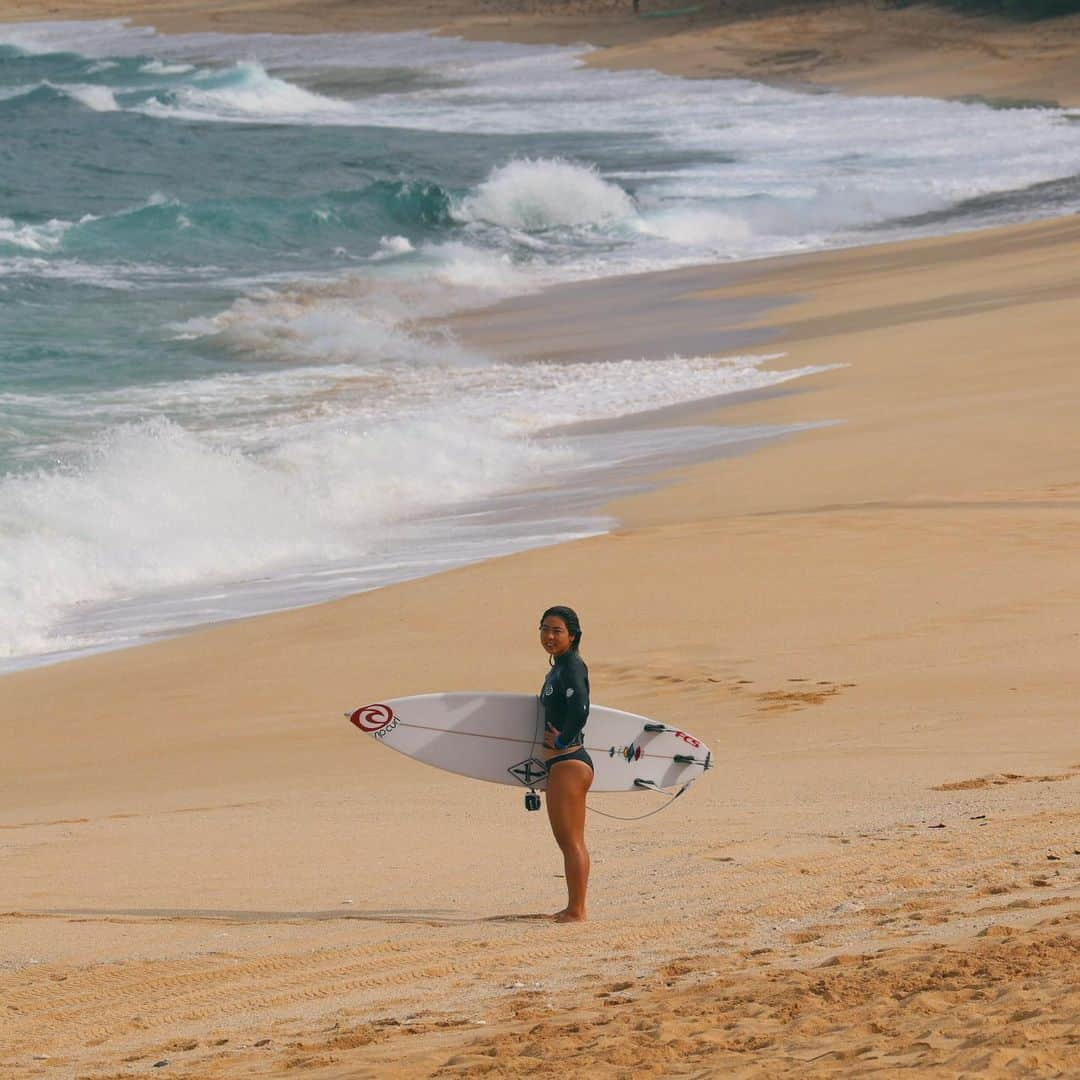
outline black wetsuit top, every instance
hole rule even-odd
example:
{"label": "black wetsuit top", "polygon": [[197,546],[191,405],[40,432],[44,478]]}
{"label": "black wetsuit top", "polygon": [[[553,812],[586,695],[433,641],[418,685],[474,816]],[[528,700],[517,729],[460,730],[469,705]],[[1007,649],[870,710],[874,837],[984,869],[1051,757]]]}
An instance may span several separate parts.
{"label": "black wetsuit top", "polygon": [[582,745],[582,734],[589,712],[589,685],[588,670],[584,661],[576,651],[571,650],[557,657],[544,682],[540,694],[540,701],[544,716],[545,724],[557,730],[556,749],[563,749]]}

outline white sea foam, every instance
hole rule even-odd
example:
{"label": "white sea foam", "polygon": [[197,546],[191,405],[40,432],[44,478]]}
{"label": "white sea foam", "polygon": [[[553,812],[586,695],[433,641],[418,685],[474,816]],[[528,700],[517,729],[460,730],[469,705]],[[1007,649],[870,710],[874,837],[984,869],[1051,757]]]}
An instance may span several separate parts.
{"label": "white sea foam", "polygon": [[262,358],[293,362],[428,363],[472,363],[478,358],[464,354],[444,333],[434,330],[421,333],[412,328],[416,320],[494,301],[502,294],[491,280],[485,259],[456,263],[451,258],[439,263],[437,274],[404,280],[345,277],[322,284],[313,282],[285,289],[262,288],[234,302],[229,308],[213,316],[194,318],[174,328],[178,336],[188,339],[199,337],[215,338],[232,350]]}
{"label": "white sea foam", "polygon": [[65,93],[74,100],[95,112],[114,112],[119,111],[120,107],[113,92],[109,88],[88,84],[57,85],[55,88]]}
{"label": "white sea foam", "polygon": [[[329,362],[379,360],[422,362],[432,359],[433,345],[400,329],[401,319],[392,309],[372,304],[360,308],[353,298],[336,290],[322,295],[313,291],[272,293],[240,300],[214,317],[193,319],[176,328],[181,337],[216,337],[238,352],[293,362]],[[451,355],[455,348],[447,342],[439,347],[440,355]]]}
{"label": "white sea foam", "polygon": [[372,258],[377,260],[407,254],[415,250],[412,244],[406,237],[396,235],[380,237],[379,248]]}
{"label": "white sea foam", "polygon": [[[0,244],[7,244],[30,251],[44,253],[55,252],[62,247],[66,237],[79,227],[104,220],[124,218],[147,208],[161,206],[180,206],[179,202],[160,192],[155,192],[138,204],[120,209],[104,217],[85,213],[77,222],[55,219],[35,224],[17,222],[12,219],[0,216]],[[28,270],[41,269],[44,276],[68,277],[70,268],[76,264],[70,261],[54,263],[56,273],[49,274],[47,264],[13,263],[8,260],[8,273],[24,268]],[[100,276],[95,265],[84,262],[83,266],[88,279]],[[133,267],[139,275],[144,276],[155,269],[146,264]],[[159,266],[156,271],[159,277],[165,270]]]}
{"label": "white sea foam", "polygon": [[[38,87],[22,85],[24,86],[12,86],[0,88],[0,101],[11,101],[27,95],[33,92]],[[39,86],[44,84],[37,84]]]}
{"label": "white sea foam", "polygon": [[10,218],[0,217],[0,244],[7,244],[34,252],[46,252],[56,250],[61,244],[64,235],[75,223],[56,219],[37,225],[24,224],[20,225]]}
{"label": "white sea foam", "polygon": [[[808,373],[763,371],[760,357],[672,359],[666,361],[555,365],[417,366],[401,371],[393,381],[351,365],[216,379],[131,391],[188,420],[186,427],[166,419],[113,427],[88,455],[59,469],[0,479],[0,656],[12,657],[90,642],[55,640],[52,629],[71,607],[163,589],[243,579],[363,556],[389,522],[530,483],[575,463],[568,443],[537,438],[543,425],[608,418],[677,402],[775,384]],[[84,416],[94,401],[73,395],[66,406]],[[199,417],[213,417],[213,430],[198,432]],[[55,410],[64,402],[52,396],[38,404]],[[122,411],[116,397],[102,406],[114,415]],[[135,416],[146,406],[134,399],[127,404]]]}
{"label": "white sea foam", "polygon": [[[127,291],[137,289],[147,280],[154,280],[174,276],[174,272],[154,265],[91,263],[70,259],[17,256],[10,258],[0,258],[0,278],[34,279],[64,281],[101,288]],[[3,242],[3,225],[0,221],[0,242]],[[192,276],[198,276],[198,269],[191,271]]]}
{"label": "white sea foam", "polygon": [[[740,81],[680,80],[649,71],[601,72],[582,67],[583,49],[469,43],[423,35],[183,35],[168,37],[115,20],[107,23],[25,24],[0,28],[0,39],[38,51],[69,48],[89,56],[152,54],[162,69],[207,62],[208,55],[229,66],[199,72],[133,108],[166,119],[313,124],[350,124],[492,134],[595,131],[663,141],[688,156],[728,152],[730,162],[694,170],[638,169],[632,193],[600,176],[589,190],[579,176],[557,176],[552,161],[527,174],[512,164],[467,197],[464,204],[475,219],[530,233],[537,229],[633,219],[625,201],[631,198],[641,219],[638,236],[652,236],[663,245],[626,254],[638,266],[676,264],[695,249],[701,258],[725,249],[725,218],[764,238],[764,251],[820,246],[836,239],[828,234],[942,209],[964,199],[1027,186],[1080,171],[1080,138],[1062,110],[994,110],[981,105],[907,98],[867,99],[801,94]],[[446,86],[339,100],[297,86],[293,71],[366,66],[411,67],[445,79]],[[695,245],[694,211],[701,211],[705,243]],[[736,256],[760,253],[730,240]],[[992,169],[986,155],[994,147]]]}
{"label": "white sea foam", "polygon": [[238,281],[231,284],[247,289],[247,294],[216,315],[193,318],[172,328],[180,339],[213,338],[237,352],[265,359],[304,363],[341,362],[431,364],[474,364],[482,358],[461,351],[451,336],[436,328],[417,330],[417,323],[456,312],[486,306],[509,296],[527,294],[558,276],[516,265],[507,254],[482,250],[458,241],[425,245],[415,253],[407,240],[386,246],[401,254],[411,253],[417,261],[392,276],[330,275],[323,281],[310,280],[277,288]]}
{"label": "white sea foam", "polygon": [[159,60],[153,60],[141,65],[139,70],[147,74],[164,75],[178,75],[190,73],[196,69],[191,64],[179,63],[169,63]]}
{"label": "white sea foam", "polygon": [[223,73],[200,74],[195,80],[135,107],[134,111],[161,118],[249,122],[253,120],[311,122],[340,122],[351,114],[352,106],[348,103],[311,92],[285,80],[269,75],[258,61],[246,61]]}
{"label": "white sea foam", "polygon": [[595,168],[578,165],[558,159],[538,160],[525,159],[512,161],[495,169],[473,194],[466,197],[457,208],[457,213],[464,221],[477,220],[516,229],[539,231],[557,226],[590,224],[631,217],[634,213],[634,202],[620,187],[603,179]]}
{"label": "white sea foam", "polygon": [[[139,110],[162,123],[130,125],[163,136],[180,121],[293,124],[290,141],[301,147],[304,126],[355,126],[331,137],[355,143],[365,177],[367,144],[395,146],[391,167],[452,192],[452,223],[377,217],[376,233],[347,233],[387,207],[358,191],[324,192],[315,184],[269,198],[260,226],[284,211],[290,223],[322,214],[319,236],[338,256],[317,267],[273,247],[233,263],[228,228],[214,249],[233,270],[207,269],[211,291],[192,289],[163,316],[205,364],[225,363],[230,373],[153,381],[89,390],[0,396],[0,427],[10,415],[48,442],[12,456],[19,464],[62,457],[63,466],[0,480],[0,653],[14,655],[58,646],[67,614],[98,602],[172,589],[228,592],[253,576],[298,580],[335,560],[364,564],[391,525],[542,480],[546,484],[651,441],[547,437],[542,426],[623,417],[636,411],[771,385],[806,373],[766,371],[759,358],[507,366],[469,353],[423,320],[559,281],[865,240],[859,230],[1080,171],[1080,128],[1059,111],[1005,112],[955,103],[807,95],[747,83],[676,79],[649,72],[604,72],[583,68],[581,50],[464,42],[424,35],[162,35],[116,22],[0,26],[0,39],[29,51],[140,58],[137,85],[57,86],[89,111]],[[79,210],[50,210],[24,220],[0,217],[0,274],[5,280],[42,278],[134,289],[161,276],[199,282],[200,268],[153,266],[137,241],[139,221],[70,236]],[[132,209],[175,204],[185,257],[196,250],[211,215],[158,193]],[[509,147],[483,180],[475,162],[493,145]],[[437,536],[435,562],[453,548],[448,532]],[[502,540],[483,537],[472,557],[495,551]],[[343,261],[373,276],[337,277]],[[387,87],[374,86],[370,71],[389,69]],[[224,196],[212,210],[222,222],[232,209]],[[388,166],[377,154],[371,174],[384,180]],[[359,125],[396,129],[391,136],[354,130]],[[351,89],[343,72],[370,69]],[[429,151],[445,146],[447,169]],[[159,356],[146,365],[160,379]]]}
{"label": "white sea foam", "polygon": [[636,220],[635,226],[642,234],[659,237],[681,246],[696,248],[705,247],[722,254],[745,251],[753,236],[753,229],[749,221],[735,213],[704,209],[670,209],[643,215]]}
{"label": "white sea foam", "polygon": [[431,282],[435,288],[413,284],[414,296],[419,288],[422,294],[420,315],[437,315],[496,301],[510,295],[520,295],[531,291],[547,281],[559,280],[561,273],[545,273],[544,267],[533,267],[514,261],[508,253],[481,249],[459,240],[444,243],[423,245],[421,253],[427,261]]}
{"label": "white sea foam", "polygon": [[148,42],[160,37],[152,27],[134,27],[125,19],[91,21],[63,20],[41,22],[7,23],[0,26],[0,44],[12,46],[30,55],[70,52],[93,58],[133,55],[146,48]]}
{"label": "white sea foam", "polygon": [[45,79],[37,83],[0,89],[0,101],[12,101],[32,94],[36,91],[44,88],[69,98],[96,112],[114,112],[120,109],[113,92],[110,88],[89,84],[57,84]]}
{"label": "white sea foam", "polygon": [[[419,31],[382,34],[333,33],[292,35],[274,34],[227,34],[211,32],[166,35],[148,26],[139,26],[124,18],[95,20],[60,20],[0,24],[0,45],[11,45],[31,55],[68,52],[91,58],[151,56],[161,60],[171,59],[202,63],[211,58],[228,62],[247,60],[255,53],[266,63],[274,66],[342,69],[378,58],[380,68],[440,66],[458,69],[464,64],[488,63],[505,64],[510,57],[536,57],[536,47],[495,42],[469,42]],[[588,51],[578,47],[574,53]]]}

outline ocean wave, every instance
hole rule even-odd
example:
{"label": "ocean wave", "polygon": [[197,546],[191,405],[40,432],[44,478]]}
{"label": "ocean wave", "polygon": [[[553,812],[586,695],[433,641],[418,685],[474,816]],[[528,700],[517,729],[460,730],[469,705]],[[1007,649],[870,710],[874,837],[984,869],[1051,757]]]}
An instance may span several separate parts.
{"label": "ocean wave", "polygon": [[451,334],[425,321],[489,305],[507,297],[529,294],[554,279],[542,268],[533,269],[514,262],[506,252],[479,248],[459,239],[425,243],[416,248],[404,237],[385,238],[374,258],[376,267],[391,255],[410,260],[392,273],[349,272],[322,280],[297,281],[284,287],[248,286],[245,295],[214,315],[194,317],[171,328],[178,339],[211,339],[231,351],[256,358],[305,364],[348,361],[375,364],[476,364],[483,359],[459,348]]}
{"label": "ocean wave", "polygon": [[103,20],[60,20],[43,22],[9,23],[0,25],[0,44],[16,49],[26,55],[37,56],[68,53],[96,58],[130,55],[144,48],[159,35],[153,28],[134,26],[126,19],[107,19]]}
{"label": "ocean wave", "polygon": [[635,227],[642,235],[658,237],[677,245],[698,248],[708,248],[727,254],[745,249],[754,232],[751,223],[737,213],[709,209],[680,208],[663,210],[641,216],[635,223]]}
{"label": "ocean wave", "polygon": [[377,180],[350,197],[375,204],[389,219],[404,224],[411,224],[429,227],[442,227],[453,223],[451,194],[437,183],[420,180]]}
{"label": "ocean wave", "polygon": [[474,364],[482,359],[459,348],[451,336],[436,328],[420,329],[419,321],[491,303],[507,295],[529,291],[529,286],[502,258],[458,244],[426,246],[421,253],[425,262],[411,275],[391,279],[352,274],[321,283],[309,282],[286,288],[259,288],[233,302],[228,308],[213,315],[196,317],[174,327],[175,334],[181,339],[210,338],[231,351],[256,358],[307,364],[345,361],[369,364]]}
{"label": "ocean wave", "polygon": [[[189,412],[189,426],[165,419],[118,425],[103,432],[85,455],[58,468],[0,479],[0,658],[93,644],[56,638],[55,627],[74,606],[195,585],[232,582],[364,556],[390,523],[535,482],[576,466],[576,453],[568,441],[539,438],[544,425],[617,417],[662,406],[776,384],[819,369],[765,370],[764,356],[564,364],[412,366],[389,383],[377,373],[352,366],[230,377],[139,391],[175,413]],[[69,408],[84,414],[93,402],[72,395]],[[214,415],[213,431],[198,431],[198,418]],[[229,405],[237,411],[230,430],[223,417]],[[57,397],[39,400],[41,408],[56,408]]]}
{"label": "ocean wave", "polygon": [[20,224],[9,218],[0,217],[0,245],[7,245],[34,252],[46,252],[55,251],[61,244],[65,234],[75,226],[74,222],[55,219],[41,224]]}
{"label": "ocean wave", "polygon": [[521,159],[495,168],[474,193],[462,199],[455,209],[456,216],[465,221],[478,221],[531,232],[558,227],[600,223],[632,217],[635,211],[633,199],[619,186],[603,179],[594,165],[579,165],[560,159]]}
{"label": "ocean wave", "polygon": [[266,360],[287,361],[293,363],[440,363],[466,358],[449,339],[435,333],[429,336],[407,331],[404,313],[385,303],[372,303],[371,287],[359,280],[351,291],[346,280],[321,293],[310,287],[304,290],[270,292],[263,296],[241,298],[220,314],[192,319],[174,328],[179,339],[212,338],[232,351]]}
{"label": "ocean wave", "polygon": [[113,91],[106,87],[89,84],[56,85],[54,89],[65,94],[78,103],[95,112],[118,112],[120,108]]}
{"label": "ocean wave", "polygon": [[492,303],[512,295],[523,295],[563,277],[555,268],[516,262],[507,251],[478,248],[460,239],[425,243],[420,250],[434,290],[426,287],[422,310],[425,315],[439,315]]}
{"label": "ocean wave", "polygon": [[56,100],[67,97],[62,90],[54,86],[46,80],[40,80],[29,84],[5,87],[0,94],[0,109],[7,113],[16,114],[30,105]]}
{"label": "ocean wave", "polygon": [[0,257],[0,277],[28,280],[36,279],[66,282],[71,284],[115,290],[130,291],[142,288],[148,284],[165,280],[205,280],[216,275],[217,267],[207,266],[188,267],[182,275],[175,268],[147,263],[141,264],[128,261],[120,263],[89,262],[68,258],[24,256],[14,256],[9,258]]}
{"label": "ocean wave", "polygon": [[[10,649],[46,647],[72,605],[213,581],[232,581],[335,558],[360,560],[388,522],[542,478],[552,491],[551,463],[575,464],[539,429],[768,385],[796,374],[707,358],[600,364],[498,364],[431,328],[431,319],[559,282],[860,241],[886,221],[901,230],[956,227],[958,208],[986,223],[1076,198],[1054,178],[1080,171],[1080,129],[1053,110],[1008,114],[960,103],[807,95],[756,85],[586,69],[580,51],[457,41],[425,35],[168,36],[116,23],[0,27],[0,42],[23,42],[25,56],[2,50],[19,85],[0,99],[9,156],[18,166],[0,204],[0,284],[27,322],[2,350],[16,393],[0,402],[6,463],[24,474],[0,481],[0,631]],[[92,287],[130,290],[102,305]],[[30,474],[25,469],[60,458],[66,465]]]}
{"label": "ocean wave", "polygon": [[526,442],[507,441],[483,427],[444,415],[378,424],[311,424],[261,457],[218,445],[163,419],[114,429],[105,434],[85,461],[66,470],[0,479],[0,658],[89,643],[55,640],[51,628],[71,606],[206,582],[233,581],[286,568],[361,556],[378,535],[379,523],[411,511],[445,505],[518,481],[547,459]]}
{"label": "ocean wave", "polygon": [[68,470],[0,480],[0,656],[13,656],[50,647],[48,628],[70,605],[199,582],[237,579],[289,565],[324,562],[363,552],[373,525],[399,508],[439,504],[511,479],[516,473],[513,449],[483,432],[445,423],[307,430],[305,440],[287,443],[261,459],[211,443],[165,420],[118,428],[105,434],[85,462]]}
{"label": "ocean wave", "polygon": [[378,250],[370,257],[374,260],[388,259],[411,253],[415,250],[413,244],[405,236],[393,235],[380,237]]}
{"label": "ocean wave", "polygon": [[269,74],[259,62],[253,60],[239,63],[223,71],[201,74],[186,84],[157,94],[141,104],[132,107],[134,111],[158,118],[230,122],[249,122],[254,121],[279,122],[293,118],[309,123],[321,121],[340,122],[354,111],[350,103],[321,95]]}
{"label": "ocean wave", "polygon": [[0,105],[10,112],[24,108],[28,105],[46,103],[58,100],[69,100],[91,111],[101,113],[116,112],[122,110],[114,91],[108,87],[86,83],[54,83],[46,78],[32,84],[8,88],[0,92]]}
{"label": "ocean wave", "polygon": [[12,103],[33,93],[42,84],[38,84],[34,86],[9,86],[0,88],[0,105],[7,103]]}
{"label": "ocean wave", "polygon": [[196,70],[193,65],[185,63],[168,63],[161,60],[151,60],[140,66],[139,70],[143,73],[157,75],[178,75],[187,74]]}
{"label": "ocean wave", "polygon": [[137,241],[132,248],[145,248],[144,235],[148,232],[147,223],[165,212],[173,223],[181,203],[160,192],[155,192],[139,203],[102,216],[86,214],[76,221],[55,219],[42,223],[21,223],[9,218],[0,217],[0,245],[7,244],[34,252],[56,253],[77,239],[93,253],[95,237],[108,240],[106,247],[115,248],[117,240],[125,234],[133,234]]}
{"label": "ocean wave", "polygon": [[0,243],[45,253],[64,249],[85,259],[113,259],[122,256],[145,263],[148,256],[184,264],[224,257],[249,263],[244,250],[337,245],[343,254],[375,254],[384,259],[389,252],[379,237],[406,229],[413,237],[397,235],[393,255],[406,255],[415,247],[414,240],[440,236],[458,227],[451,213],[451,194],[438,184],[419,181],[377,180],[355,190],[289,197],[255,196],[185,201],[157,191],[138,203],[99,216],[86,215],[77,221],[54,220],[44,223],[27,223],[0,216]]}

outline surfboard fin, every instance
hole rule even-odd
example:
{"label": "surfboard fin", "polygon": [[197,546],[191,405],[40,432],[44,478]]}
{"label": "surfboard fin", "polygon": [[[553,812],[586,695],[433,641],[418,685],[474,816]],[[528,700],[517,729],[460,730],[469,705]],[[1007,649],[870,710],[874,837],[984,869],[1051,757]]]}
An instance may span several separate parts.
{"label": "surfboard fin", "polygon": [[653,789],[659,789],[655,781],[649,780],[642,778],[634,778],[634,787]]}
{"label": "surfboard fin", "polygon": [[676,764],[691,765],[697,765],[702,766],[706,771],[710,766],[711,753],[703,760],[698,759],[690,755],[674,755],[673,760]]}

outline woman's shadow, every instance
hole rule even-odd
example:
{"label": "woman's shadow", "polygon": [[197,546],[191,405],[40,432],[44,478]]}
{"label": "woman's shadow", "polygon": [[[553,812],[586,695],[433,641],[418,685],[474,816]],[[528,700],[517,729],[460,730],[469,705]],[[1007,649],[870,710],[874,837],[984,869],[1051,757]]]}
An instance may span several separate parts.
{"label": "woman's shadow", "polygon": [[31,910],[9,913],[9,917],[53,918],[73,922],[137,923],[142,922],[182,922],[195,921],[239,925],[349,921],[364,921],[439,926],[451,926],[486,923],[546,920],[551,916],[541,913],[512,913],[483,916],[460,915],[445,909],[410,909],[406,908],[358,910],[353,908],[338,907],[324,910],[276,910],[145,908],[114,909],[77,908]]}

